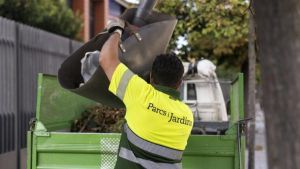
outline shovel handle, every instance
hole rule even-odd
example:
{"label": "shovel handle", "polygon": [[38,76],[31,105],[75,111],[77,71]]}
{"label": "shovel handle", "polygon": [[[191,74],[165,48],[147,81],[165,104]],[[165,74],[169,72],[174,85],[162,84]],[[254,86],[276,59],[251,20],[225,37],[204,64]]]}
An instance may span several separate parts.
{"label": "shovel handle", "polygon": [[147,17],[152,11],[156,4],[158,0],[143,0],[140,4],[137,10],[135,17],[133,21],[133,24],[138,26],[142,26],[146,23],[145,22],[143,19]]}

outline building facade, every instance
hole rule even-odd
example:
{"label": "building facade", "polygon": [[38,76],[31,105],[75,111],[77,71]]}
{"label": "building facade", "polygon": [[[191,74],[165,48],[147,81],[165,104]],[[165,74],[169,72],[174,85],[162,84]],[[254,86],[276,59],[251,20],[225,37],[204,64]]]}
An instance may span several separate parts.
{"label": "building facade", "polygon": [[83,20],[83,24],[82,29],[80,33],[80,36],[84,42],[86,42],[104,29],[107,22],[110,18],[118,16],[124,12],[131,4],[125,0],[68,0],[69,5],[75,13],[79,13],[81,16]]}

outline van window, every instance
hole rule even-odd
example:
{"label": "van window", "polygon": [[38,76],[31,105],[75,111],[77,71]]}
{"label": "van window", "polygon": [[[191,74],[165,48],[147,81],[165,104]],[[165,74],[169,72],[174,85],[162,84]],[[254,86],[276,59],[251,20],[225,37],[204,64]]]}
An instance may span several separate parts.
{"label": "van window", "polygon": [[195,84],[189,83],[191,84],[187,84],[187,100],[197,100],[196,92],[196,88]]}

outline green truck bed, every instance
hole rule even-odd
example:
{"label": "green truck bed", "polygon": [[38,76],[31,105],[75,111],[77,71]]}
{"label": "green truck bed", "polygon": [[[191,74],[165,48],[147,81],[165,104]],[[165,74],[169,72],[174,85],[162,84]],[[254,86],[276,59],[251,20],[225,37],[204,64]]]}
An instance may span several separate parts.
{"label": "green truck bed", "polygon": [[[56,77],[42,74],[39,74],[36,119],[32,124],[32,127],[27,136],[28,151],[27,162],[27,169],[107,169],[114,168],[120,136],[118,133],[75,133],[69,132],[72,123],[74,119],[78,118],[85,109],[97,103],[72,93],[60,87]],[[183,164],[183,169],[245,169],[245,138],[238,125],[240,120],[244,118],[243,105],[243,75],[239,74],[232,84],[230,94],[230,126],[225,135],[192,135],[189,139],[187,147],[184,153]]]}

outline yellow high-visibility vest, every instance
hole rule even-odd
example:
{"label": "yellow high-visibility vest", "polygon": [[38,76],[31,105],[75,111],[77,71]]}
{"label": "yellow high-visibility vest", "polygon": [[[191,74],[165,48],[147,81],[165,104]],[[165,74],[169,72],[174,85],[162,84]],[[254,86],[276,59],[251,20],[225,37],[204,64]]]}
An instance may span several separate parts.
{"label": "yellow high-visibility vest", "polygon": [[192,112],[188,106],[180,101],[178,92],[174,89],[162,86],[152,86],[138,76],[132,73],[124,64],[120,63],[113,74],[109,87],[109,90],[123,101],[126,106],[126,113],[125,117],[128,127],[138,136],[147,141],[177,150],[184,150],[193,125],[193,116]]}

